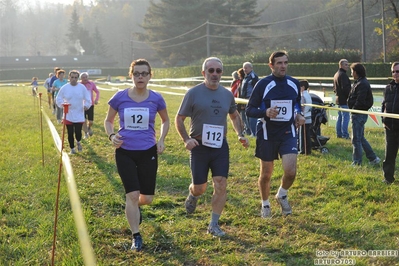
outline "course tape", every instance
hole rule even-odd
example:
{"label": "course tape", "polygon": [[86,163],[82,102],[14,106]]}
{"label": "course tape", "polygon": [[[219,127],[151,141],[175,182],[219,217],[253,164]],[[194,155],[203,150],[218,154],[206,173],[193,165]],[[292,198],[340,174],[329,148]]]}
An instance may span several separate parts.
{"label": "course tape", "polygon": [[47,114],[42,110],[42,113],[45,118],[50,129],[57,151],[62,153],[62,163],[64,168],[71,206],[77,231],[81,249],[83,259],[85,265],[96,265],[96,261],[93,249],[91,244],[84,217],[80,202],[80,200],[73,172],[73,170],[68,154],[61,150],[62,145],[61,140],[56,129]]}
{"label": "course tape", "polygon": [[399,114],[388,113],[376,112],[365,111],[352,109],[347,109],[334,107],[322,105],[312,104],[301,104],[304,106],[309,106],[314,107],[327,109],[332,110],[342,111],[346,112],[363,114],[379,116],[392,118],[399,119]]}
{"label": "course tape", "polygon": [[[399,114],[386,113],[357,110],[351,109],[346,109],[328,106],[328,105],[303,104],[301,104],[304,106],[310,106],[319,108],[323,108],[332,110],[343,111],[347,112],[363,114],[379,116],[388,117],[392,118],[399,119]],[[178,95],[183,96],[186,94],[182,93],[177,93],[166,91],[153,90],[160,93],[165,94]],[[246,104],[248,103],[248,99],[239,98],[235,98],[235,102],[239,104]],[[149,87],[161,87],[170,88],[170,86],[166,85],[148,84]],[[187,87],[174,87],[171,89],[187,90]],[[129,83],[124,83],[121,85],[132,85]],[[112,90],[118,90],[118,88],[113,88]],[[111,89],[108,89],[100,88],[105,90],[109,90]]]}

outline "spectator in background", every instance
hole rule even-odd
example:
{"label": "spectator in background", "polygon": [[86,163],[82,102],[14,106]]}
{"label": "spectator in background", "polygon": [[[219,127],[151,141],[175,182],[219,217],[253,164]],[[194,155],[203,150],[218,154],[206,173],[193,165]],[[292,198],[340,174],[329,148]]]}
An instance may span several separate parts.
{"label": "spectator in background", "polygon": [[[54,99],[56,98],[61,87],[68,83],[68,80],[64,78],[65,72],[65,70],[61,69],[57,71],[56,75],[57,79],[53,82],[52,89],[54,92]],[[56,103],[56,118],[58,123],[59,123],[60,125],[63,114],[63,106],[61,105],[57,105]]]}
{"label": "spectator in background", "polygon": [[[312,143],[311,142],[310,133],[312,121],[312,107],[310,106],[302,106],[301,108],[305,118],[305,125],[301,126],[299,132],[299,153],[307,155],[311,154]],[[301,103],[304,104],[312,104],[312,100],[308,90],[309,88],[309,84],[307,80],[302,80],[300,81],[301,93]]]}
{"label": "spectator in background", "polygon": [[49,76],[45,81],[43,85],[46,89],[47,92],[48,102],[49,109],[51,109],[53,104],[52,91],[50,84],[51,79],[54,75],[53,73],[49,73]]}
{"label": "spectator in background", "polygon": [[[91,97],[92,103],[91,107],[87,110],[85,112],[85,119],[86,119],[83,125],[83,130],[85,133],[85,138],[88,138],[89,134],[91,137],[93,134],[92,125],[93,127],[94,113],[94,105],[97,105],[98,103],[99,98],[100,94],[94,82],[88,79],[90,75],[86,72],[84,72],[80,74],[81,82],[86,88],[88,91]],[[95,99],[94,97],[94,92],[96,95]]]}
{"label": "spectator in background", "polygon": [[[76,137],[78,151],[82,151],[81,138],[82,140],[82,126],[85,120],[84,117],[84,111],[91,107],[91,98],[89,93],[86,89],[82,84],[78,83],[79,76],[79,72],[76,70],[71,70],[69,73],[70,82],[62,86],[57,93],[56,100],[57,106],[61,109],[64,103],[69,103],[68,113],[64,116],[63,122],[66,126],[68,134],[68,140],[70,148],[71,149],[70,154],[74,154],[76,153],[74,141]],[[58,73],[62,72],[59,69]],[[61,79],[54,82],[55,83]]]}
{"label": "spectator in background", "polygon": [[[237,71],[240,81],[240,85],[238,89],[238,98],[242,98],[241,95],[242,91],[241,90],[242,83],[245,77],[245,73],[243,68],[239,68]],[[238,105],[237,103],[237,110],[241,116],[242,117],[246,116],[245,115],[245,110],[246,104],[239,103]]]}
{"label": "spectator in background", "polygon": [[[399,119],[392,118],[386,117],[382,117],[382,121],[384,126],[385,132],[385,139],[386,143],[385,148],[385,159],[383,162],[383,168],[384,178],[383,182],[389,185],[393,183],[395,179],[394,176],[396,159],[399,147]],[[385,113],[399,114],[399,61],[392,64],[391,69],[393,79],[386,87],[383,93],[382,108],[382,112]]]}
{"label": "spectator in background", "polygon": [[[339,62],[339,70],[335,73],[333,83],[333,89],[336,96],[336,103],[340,109],[348,109],[347,101],[349,93],[351,89],[351,83],[349,78],[346,72],[349,68],[349,62],[345,59],[341,59]],[[351,139],[348,132],[348,128],[350,117],[350,113],[343,111],[338,111],[338,116],[336,124],[336,134],[338,138]]]}
{"label": "spectator in background", "polygon": [[[366,69],[361,63],[354,63],[350,66],[352,75],[355,81],[349,94],[348,101],[348,105],[349,109],[367,111],[373,106],[373,94],[369,83],[366,77]],[[369,143],[364,136],[364,126],[368,118],[368,114],[351,113],[352,129],[352,143],[353,147],[352,162],[352,166],[360,166],[362,162],[363,149],[365,151],[367,159],[371,165],[379,164],[381,158],[377,157]]]}
{"label": "spectator in background", "polygon": [[238,93],[240,85],[241,85],[241,81],[239,75],[238,76],[238,71],[234,71],[232,74],[233,81],[232,82],[230,85],[230,89],[234,97],[238,97]]}
{"label": "spectator in background", "polygon": [[[253,67],[251,63],[250,62],[247,62],[243,63],[243,68],[245,75],[245,77],[242,83],[241,88],[241,98],[248,99],[249,99],[252,93],[253,89],[255,85],[258,81],[259,79],[255,72],[253,71]],[[242,119],[245,125],[245,132],[247,135],[256,136],[256,128],[257,118],[251,118],[247,117],[245,112],[246,111],[242,112]]]}
{"label": "spectator in background", "polygon": [[32,94],[33,96],[37,96],[38,88],[38,79],[37,77],[33,77],[32,80],[31,84]]}

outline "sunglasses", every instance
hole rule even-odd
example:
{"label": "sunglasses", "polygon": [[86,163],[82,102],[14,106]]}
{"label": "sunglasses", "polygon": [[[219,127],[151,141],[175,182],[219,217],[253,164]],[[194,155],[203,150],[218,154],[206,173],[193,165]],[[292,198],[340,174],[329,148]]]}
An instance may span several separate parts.
{"label": "sunglasses", "polygon": [[133,76],[135,77],[139,77],[141,74],[142,77],[146,77],[151,73],[147,72],[144,71],[144,72],[139,73],[141,72],[133,72]]}
{"label": "sunglasses", "polygon": [[395,70],[391,72],[393,73],[391,74],[399,73],[399,70]]}
{"label": "sunglasses", "polygon": [[218,68],[216,70],[213,68],[209,68],[208,71],[211,75],[212,74],[216,71],[217,74],[220,74],[224,71],[222,69]]}

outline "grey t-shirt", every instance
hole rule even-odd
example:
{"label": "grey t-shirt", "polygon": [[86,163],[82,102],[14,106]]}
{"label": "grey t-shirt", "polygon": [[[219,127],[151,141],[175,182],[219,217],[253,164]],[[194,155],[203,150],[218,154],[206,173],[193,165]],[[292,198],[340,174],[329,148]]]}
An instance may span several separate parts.
{"label": "grey t-shirt", "polygon": [[209,124],[213,125],[224,126],[224,136],[227,132],[227,115],[236,112],[236,106],[234,97],[230,90],[227,89],[220,85],[216,90],[212,90],[206,87],[203,82],[188,90],[182,101],[178,114],[184,116],[191,118],[189,135],[192,137],[196,137],[201,136],[203,128],[203,124]]}

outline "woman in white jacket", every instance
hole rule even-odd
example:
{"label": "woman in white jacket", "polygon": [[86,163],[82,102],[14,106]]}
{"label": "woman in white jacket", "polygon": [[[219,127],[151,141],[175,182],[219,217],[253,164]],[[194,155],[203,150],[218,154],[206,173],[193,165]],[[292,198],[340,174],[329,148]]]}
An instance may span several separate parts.
{"label": "woman in white jacket", "polygon": [[80,73],[76,70],[71,70],[69,73],[69,80],[70,82],[61,87],[57,95],[56,99],[56,103],[58,107],[63,107],[63,103],[69,104],[68,111],[63,118],[63,122],[67,128],[69,145],[71,149],[70,154],[74,154],[76,153],[74,141],[76,137],[78,151],[82,151],[82,146],[80,142],[82,138],[82,127],[85,120],[84,111],[90,108],[91,104],[91,97],[89,93],[84,85],[78,82],[79,77]]}

